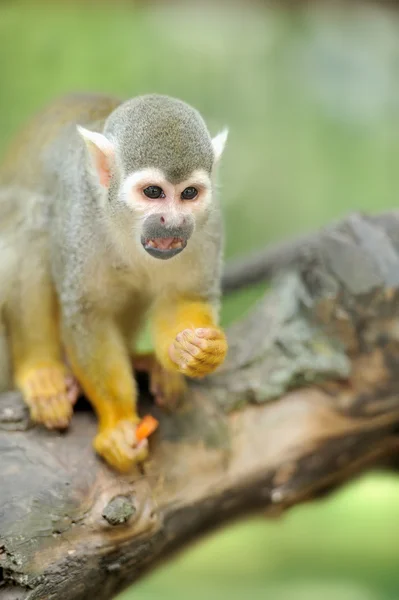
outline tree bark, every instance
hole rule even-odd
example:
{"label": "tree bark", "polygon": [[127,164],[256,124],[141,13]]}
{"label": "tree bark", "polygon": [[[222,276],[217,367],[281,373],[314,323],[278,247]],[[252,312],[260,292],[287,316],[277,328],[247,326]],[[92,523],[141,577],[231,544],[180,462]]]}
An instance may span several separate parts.
{"label": "tree bark", "polygon": [[[144,391],[140,402],[142,414],[151,411],[161,422],[151,441],[151,459],[129,476],[118,476],[96,458],[90,444],[97,424],[89,409],[76,412],[70,431],[62,435],[31,427],[19,395],[15,391],[0,397],[0,600],[109,599],[190,540],[230,519],[260,510],[273,513],[328,491],[393,454],[398,450],[399,402],[399,213],[370,218],[358,214],[329,227],[284,255],[284,245],[275,255],[263,254],[263,261],[246,263],[244,285],[251,266],[258,271],[252,281],[276,272],[272,262],[282,269],[273,280],[271,290],[255,307],[228,331],[229,357],[218,373],[200,383],[191,383],[186,400],[175,414],[161,413]],[[225,289],[232,289],[240,283],[236,264],[226,270]]]}

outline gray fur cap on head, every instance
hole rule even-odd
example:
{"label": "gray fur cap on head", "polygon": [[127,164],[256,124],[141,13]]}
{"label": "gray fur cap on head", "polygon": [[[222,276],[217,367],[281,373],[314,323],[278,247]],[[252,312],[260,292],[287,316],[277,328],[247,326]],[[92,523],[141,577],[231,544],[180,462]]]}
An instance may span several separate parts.
{"label": "gray fur cap on head", "polygon": [[161,95],[147,95],[128,100],[113,111],[105,123],[104,134],[111,141],[116,141],[117,149],[125,174],[146,168],[156,168],[161,170],[170,182],[176,184],[188,178],[194,170],[201,169],[210,174],[214,161],[214,153],[211,137],[204,121],[199,112],[182,101]]}

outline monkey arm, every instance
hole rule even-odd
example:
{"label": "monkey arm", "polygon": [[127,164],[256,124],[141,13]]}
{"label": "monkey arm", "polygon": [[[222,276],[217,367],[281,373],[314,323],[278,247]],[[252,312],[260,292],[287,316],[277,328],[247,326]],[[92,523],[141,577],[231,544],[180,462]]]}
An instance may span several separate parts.
{"label": "monkey arm", "polygon": [[65,315],[62,323],[64,343],[72,369],[99,418],[99,432],[94,441],[94,446],[97,452],[119,471],[128,471],[134,462],[141,460],[147,455],[147,442],[141,445],[136,443],[135,432],[139,419],[136,408],[137,391],[131,368],[131,363],[124,338],[114,320],[109,315],[99,314],[94,309],[73,314],[73,326]]}
{"label": "monkey arm", "polygon": [[40,423],[51,429],[63,429],[67,427],[72,416],[72,406],[76,398],[72,380],[65,367],[62,356],[58,322],[58,308],[54,289],[47,266],[45,245],[41,244],[39,240],[33,240],[37,254],[34,256],[27,254],[13,277],[10,293],[5,308],[5,319],[10,341],[15,383],[21,391],[30,411],[33,421]]}
{"label": "monkey arm", "polygon": [[171,299],[157,304],[154,309],[153,322],[155,352],[158,359],[165,368],[172,371],[178,371],[192,377],[201,377],[215,370],[224,360],[227,350],[227,343],[223,332],[217,325],[216,311],[210,303],[204,300],[180,297]]}
{"label": "monkey arm", "polygon": [[169,351],[170,345],[176,336],[182,331],[186,329],[194,329],[198,327],[210,327],[215,325],[215,318],[213,309],[207,302],[180,298],[156,304],[153,314],[153,328],[156,353],[161,363],[172,370],[176,367],[170,356]]}

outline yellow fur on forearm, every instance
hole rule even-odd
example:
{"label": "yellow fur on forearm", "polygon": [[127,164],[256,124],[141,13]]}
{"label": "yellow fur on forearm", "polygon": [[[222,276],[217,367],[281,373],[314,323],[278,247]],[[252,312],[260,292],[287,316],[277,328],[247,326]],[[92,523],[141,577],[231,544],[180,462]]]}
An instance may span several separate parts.
{"label": "yellow fur on forearm", "polygon": [[214,307],[207,303],[202,301],[195,301],[184,299],[180,299],[173,303],[168,303],[155,309],[153,319],[153,331],[156,357],[165,368],[172,370],[176,370],[176,365],[169,357],[169,347],[175,338],[177,334],[185,329],[191,329],[213,327],[217,326]]}
{"label": "yellow fur on forearm", "polygon": [[[87,398],[95,410],[99,419],[99,425],[100,431],[114,427],[119,421],[123,419],[140,422],[136,410],[136,390],[132,379],[127,372],[125,363],[118,364],[114,357],[117,350],[109,344],[101,349],[101,357],[92,357],[89,365],[82,369],[71,347],[67,347],[67,355],[73,372],[82,387]],[[103,364],[107,364],[107,373],[104,372]]]}

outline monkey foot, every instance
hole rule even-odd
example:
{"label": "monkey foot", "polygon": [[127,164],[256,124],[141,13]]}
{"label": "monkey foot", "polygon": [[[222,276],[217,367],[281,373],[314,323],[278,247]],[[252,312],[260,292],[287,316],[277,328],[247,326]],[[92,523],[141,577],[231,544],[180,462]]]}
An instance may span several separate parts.
{"label": "monkey foot", "polygon": [[73,406],[78,398],[79,388],[73,376],[67,373],[62,365],[53,365],[48,367],[31,368],[20,381],[20,387],[24,397],[25,402],[29,407],[32,420],[43,425],[49,429],[64,429],[68,427],[73,413]]}
{"label": "monkey foot", "polygon": [[187,329],[179,333],[174,341],[169,348],[169,355],[171,359],[178,367],[180,372],[185,374],[190,377],[195,378],[203,377],[211,373],[224,362],[227,351],[227,342],[223,331],[217,328],[199,328],[194,330]]}
{"label": "monkey foot", "polygon": [[120,472],[128,472],[137,463],[142,462],[148,457],[148,441],[146,437],[138,442],[136,432],[138,426],[137,421],[127,420],[120,420],[114,427],[104,429],[98,434],[94,440],[94,447],[97,453],[112,467]]}
{"label": "monkey foot", "polygon": [[172,372],[165,369],[162,366],[157,360],[154,354],[138,355],[133,359],[134,368],[138,371],[143,371],[149,374],[149,386],[150,392],[153,396],[158,406],[171,410],[175,410],[182,399],[187,389],[187,385],[184,376],[177,372]]}

